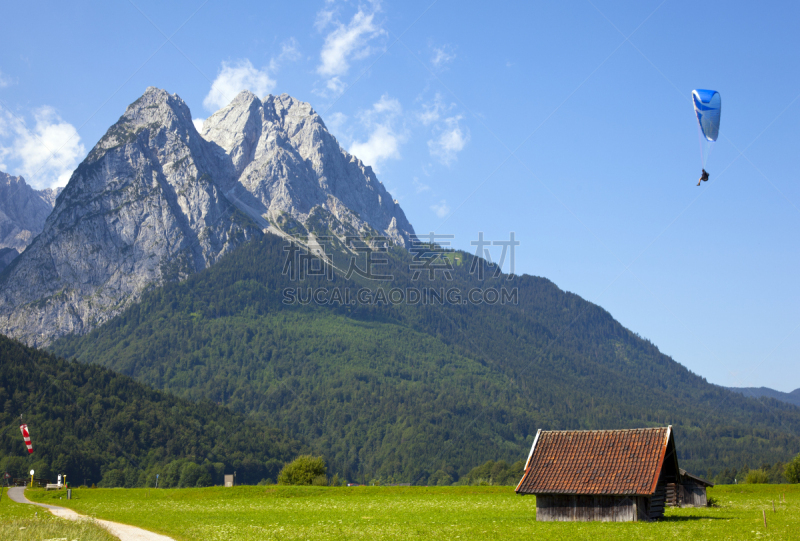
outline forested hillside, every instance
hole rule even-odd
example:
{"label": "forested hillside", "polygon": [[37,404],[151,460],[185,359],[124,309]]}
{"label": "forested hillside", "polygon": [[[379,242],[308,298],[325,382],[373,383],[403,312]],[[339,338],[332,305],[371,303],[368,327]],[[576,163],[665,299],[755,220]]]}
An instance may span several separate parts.
{"label": "forested hillside", "polygon": [[[73,484],[94,483],[103,486],[152,486],[157,472],[161,474],[160,486],[203,486],[222,482],[224,473],[236,471],[239,482],[256,483],[265,478],[275,479],[284,462],[293,458],[301,447],[282,432],[236,414],[207,400],[194,403],[152,389],[102,367],[67,361],[34,349],[0,335],[0,428],[0,470],[24,479],[29,469],[35,469],[37,477],[55,479],[56,474],[65,473]],[[28,456],[19,428],[20,413],[29,427],[34,453]]]}
{"label": "forested hillside", "polygon": [[[462,252],[439,253],[453,269],[440,268],[430,277],[427,269],[414,279],[421,257],[401,250],[379,255],[389,262],[374,270],[394,277],[379,283],[360,278],[312,276],[296,282],[282,272],[287,254],[284,239],[268,235],[226,256],[218,264],[180,283],[170,284],[146,294],[141,303],[86,336],[65,338],[52,345],[58,354],[108,366],[152,385],[194,400],[212,399],[230,406],[233,410],[270,421],[326,456],[331,468],[351,480],[382,479],[423,483],[446,472],[455,479],[488,459],[515,462],[526,456],[536,429],[602,429],[674,425],[681,466],[709,477],[727,467],[789,459],[800,450],[800,409],[772,400],[755,401],[710,384],[660,352],[654,345],[621,326],[605,310],[559,288],[545,278],[493,276],[493,267]],[[306,288],[350,289],[353,300],[361,286],[389,293],[390,288],[458,288],[464,295],[453,302],[405,303],[286,303],[285,288],[300,288],[294,298],[307,298]],[[516,293],[518,303],[496,304],[463,302],[470,288],[503,288]],[[336,267],[347,269],[346,255],[339,253]],[[475,270],[484,265],[484,280]]]}

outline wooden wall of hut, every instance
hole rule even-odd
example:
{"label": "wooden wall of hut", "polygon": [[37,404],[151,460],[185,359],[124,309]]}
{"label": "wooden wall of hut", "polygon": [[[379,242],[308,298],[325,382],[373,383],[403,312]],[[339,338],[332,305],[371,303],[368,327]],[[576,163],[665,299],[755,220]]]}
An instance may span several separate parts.
{"label": "wooden wall of hut", "polygon": [[707,507],[707,500],[706,487],[690,481],[681,483],[670,483],[667,487],[667,505],[682,507]]}
{"label": "wooden wall of hut", "polygon": [[650,506],[649,498],[638,496],[601,496],[579,495],[536,495],[537,521],[599,521],[612,522],[645,521],[650,520]]}
{"label": "wooden wall of hut", "polygon": [[684,501],[683,505],[697,507],[707,507],[707,502],[706,487],[693,483],[683,483],[682,485],[684,492]]}
{"label": "wooden wall of hut", "polygon": [[656,490],[649,502],[650,504],[648,511],[648,516],[650,520],[655,520],[663,518],[667,494],[667,483],[662,482],[660,481],[657,485]]}

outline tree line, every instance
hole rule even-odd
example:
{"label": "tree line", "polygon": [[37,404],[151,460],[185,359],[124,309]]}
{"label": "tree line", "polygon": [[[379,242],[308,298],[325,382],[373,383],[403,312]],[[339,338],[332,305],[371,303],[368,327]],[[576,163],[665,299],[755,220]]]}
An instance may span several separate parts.
{"label": "tree line", "polygon": [[[153,389],[99,366],[67,361],[0,335],[0,428],[0,472],[24,479],[33,468],[37,477],[54,479],[64,473],[73,484],[95,484],[99,486],[153,486],[156,473],[160,474],[160,486],[192,486],[221,483],[223,474],[236,472],[239,481],[254,484],[264,479],[275,478],[281,467],[301,450],[301,445],[282,431],[241,415],[207,400],[192,402]],[[29,427],[34,452],[29,456],[19,430],[20,413]]]}

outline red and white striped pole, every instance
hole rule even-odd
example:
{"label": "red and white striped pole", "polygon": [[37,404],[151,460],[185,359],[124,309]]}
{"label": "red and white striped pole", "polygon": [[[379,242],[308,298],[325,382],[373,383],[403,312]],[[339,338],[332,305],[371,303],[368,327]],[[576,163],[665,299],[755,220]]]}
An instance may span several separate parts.
{"label": "red and white striped pole", "polygon": [[33,452],[31,440],[27,424],[21,424],[20,427],[21,432],[27,448],[29,454],[32,454]]}

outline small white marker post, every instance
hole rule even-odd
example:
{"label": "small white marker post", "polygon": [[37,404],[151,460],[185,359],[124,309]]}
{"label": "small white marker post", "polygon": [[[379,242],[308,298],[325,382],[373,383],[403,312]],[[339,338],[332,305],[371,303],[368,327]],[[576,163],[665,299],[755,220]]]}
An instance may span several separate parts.
{"label": "small white marker post", "polygon": [[32,490],[33,486],[34,478],[34,473],[35,473],[33,469],[30,470],[31,479],[31,483],[30,487]]}

